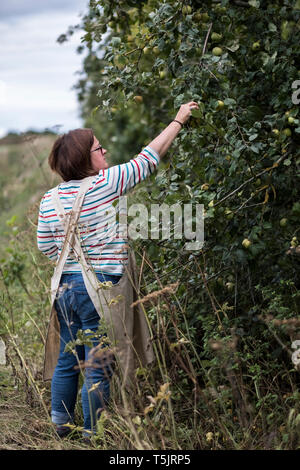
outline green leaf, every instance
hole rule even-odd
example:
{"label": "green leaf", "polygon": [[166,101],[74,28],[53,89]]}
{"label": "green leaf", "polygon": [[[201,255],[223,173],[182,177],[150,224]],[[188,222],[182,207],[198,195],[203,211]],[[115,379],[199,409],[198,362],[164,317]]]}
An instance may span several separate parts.
{"label": "green leaf", "polygon": [[229,107],[233,107],[231,106],[236,105],[236,100],[231,98],[227,98],[224,100],[224,104]]}
{"label": "green leaf", "polygon": [[7,226],[13,226],[15,224],[17,217],[18,216],[14,215],[10,218],[12,219],[7,220],[6,223]]}
{"label": "green leaf", "polygon": [[293,204],[292,211],[292,212],[296,214],[300,214],[300,202],[296,202]]}
{"label": "green leaf", "polygon": [[239,49],[240,45],[238,40],[235,40],[230,46],[226,46],[226,48],[232,52],[236,52]]}
{"label": "green leaf", "polygon": [[257,154],[259,153],[259,149],[257,144],[254,144],[250,146],[250,148],[253,152]]}
{"label": "green leaf", "polygon": [[203,111],[200,109],[194,109],[191,111],[191,115],[196,118],[199,118],[203,116]]}
{"label": "green leaf", "polygon": [[255,8],[259,8],[260,6],[260,1],[258,0],[249,0],[248,2],[250,6],[251,6]]}
{"label": "green leaf", "polygon": [[275,24],[273,23],[269,23],[268,26],[269,31],[274,32],[278,31],[277,30],[277,28]]}

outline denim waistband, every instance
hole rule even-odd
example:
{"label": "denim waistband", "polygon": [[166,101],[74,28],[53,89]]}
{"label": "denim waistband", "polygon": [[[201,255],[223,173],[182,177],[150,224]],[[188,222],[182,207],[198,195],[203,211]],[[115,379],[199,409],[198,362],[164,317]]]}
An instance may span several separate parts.
{"label": "denim waistband", "polygon": [[[84,282],[83,278],[82,273],[63,273],[60,280],[60,284],[64,283],[68,283],[71,281]],[[118,282],[118,281],[122,276],[122,274],[119,275],[115,274],[109,274],[95,273],[99,281],[111,281],[114,283]]]}

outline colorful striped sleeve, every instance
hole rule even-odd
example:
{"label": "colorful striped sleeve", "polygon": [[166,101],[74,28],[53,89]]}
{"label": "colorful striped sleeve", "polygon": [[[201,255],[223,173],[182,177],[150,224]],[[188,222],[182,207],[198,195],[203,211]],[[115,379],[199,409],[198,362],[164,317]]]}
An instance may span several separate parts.
{"label": "colorful striped sleeve", "polygon": [[37,240],[37,248],[41,251],[49,258],[53,261],[57,260],[58,252],[58,248],[55,242],[52,231],[46,217],[44,216],[43,209],[43,202],[44,198],[42,198],[40,205],[39,213],[38,217]]}
{"label": "colorful striped sleeve", "polygon": [[159,163],[160,159],[159,155],[149,146],[147,146],[139,153],[137,157],[130,160],[129,162],[111,167],[104,172],[109,184],[119,196],[123,194],[150,175],[155,171]]}

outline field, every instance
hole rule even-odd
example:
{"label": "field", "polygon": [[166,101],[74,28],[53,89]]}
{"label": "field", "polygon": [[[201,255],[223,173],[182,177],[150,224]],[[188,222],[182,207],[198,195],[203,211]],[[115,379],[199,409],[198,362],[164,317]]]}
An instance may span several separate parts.
{"label": "field", "polygon": [[[264,2],[227,0],[202,2],[198,0],[154,0],[111,2],[90,2],[89,13],[80,26],[84,33],[81,52],[86,53],[77,90],[85,127],[92,127],[101,145],[112,153],[114,162],[125,162],[162,132],[175,117],[180,106],[193,100],[199,104],[181,130],[155,173],[130,193],[134,201],[145,205],[202,204],[204,208],[205,242],[202,249],[187,251],[184,239],[146,239],[133,242],[139,266],[140,296],[151,330],[156,359],[151,367],[137,369],[135,394],[123,393],[117,373],[114,377],[111,404],[98,421],[97,434],[91,444],[95,449],[124,450],[300,450],[299,348],[295,342],[300,339],[299,290],[300,217],[299,170],[300,117],[296,89],[300,74],[297,59],[300,52],[300,5],[298,0]],[[82,419],[80,405],[76,410],[76,425],[70,438],[62,441],[56,438],[49,419],[51,385],[42,381],[43,347],[48,319],[50,278],[54,267],[36,248],[36,228],[39,199],[56,181],[47,168],[47,158],[54,135],[31,136],[27,134],[25,141],[4,139],[0,143],[0,334],[7,346],[7,364],[1,366],[0,421],[3,431],[0,437],[0,448],[53,449],[87,449],[80,438]],[[60,41],[67,41],[72,29]]]}
{"label": "field", "polygon": [[[213,344],[208,337],[208,348],[214,352],[211,359],[205,359],[194,338],[195,332],[186,305],[176,296],[154,296],[146,308],[156,335],[156,365],[149,371],[141,371],[138,377],[138,393],[135,399],[119,393],[117,381],[113,382],[114,389],[112,405],[99,423],[97,436],[89,446],[80,440],[80,425],[82,418],[79,404],[76,412],[78,425],[69,438],[62,441],[56,435],[50,421],[50,385],[42,381],[43,348],[49,312],[49,284],[53,266],[38,252],[35,242],[38,205],[41,194],[56,181],[47,169],[46,158],[54,137],[40,136],[31,141],[0,145],[2,204],[5,210],[1,212],[1,313],[0,334],[6,344],[7,364],[0,366],[1,387],[0,396],[0,420],[1,428],[0,449],[86,449],[92,447],[98,449],[208,449],[288,448],[297,445],[299,415],[296,410],[299,398],[297,373],[286,359],[272,366],[275,373],[271,382],[260,385],[265,360],[246,341],[247,355],[244,360],[237,350],[237,336],[233,334],[224,340],[216,338]],[[266,350],[277,343],[277,355],[287,347],[271,327],[264,345],[256,338],[256,349]],[[246,374],[241,375],[241,361],[254,361],[248,368],[254,379],[254,392],[257,398],[249,400],[250,384]],[[145,275],[152,291],[164,286],[152,268]],[[217,331],[226,328],[228,307],[224,304],[219,312],[211,303],[220,322]],[[170,320],[178,339],[183,338],[178,342],[167,330]],[[179,310],[174,312],[174,299],[179,303]],[[295,326],[291,324],[289,331],[292,339]],[[187,316],[183,325],[181,316],[185,311]],[[180,403],[184,397],[184,406]]]}

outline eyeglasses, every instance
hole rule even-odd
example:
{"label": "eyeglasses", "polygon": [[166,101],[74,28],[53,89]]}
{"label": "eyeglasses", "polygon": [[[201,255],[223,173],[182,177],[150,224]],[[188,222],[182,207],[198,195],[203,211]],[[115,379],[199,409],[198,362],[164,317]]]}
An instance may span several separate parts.
{"label": "eyeglasses", "polygon": [[100,144],[98,147],[93,150],[90,151],[93,152],[100,150],[102,151],[103,148]]}

